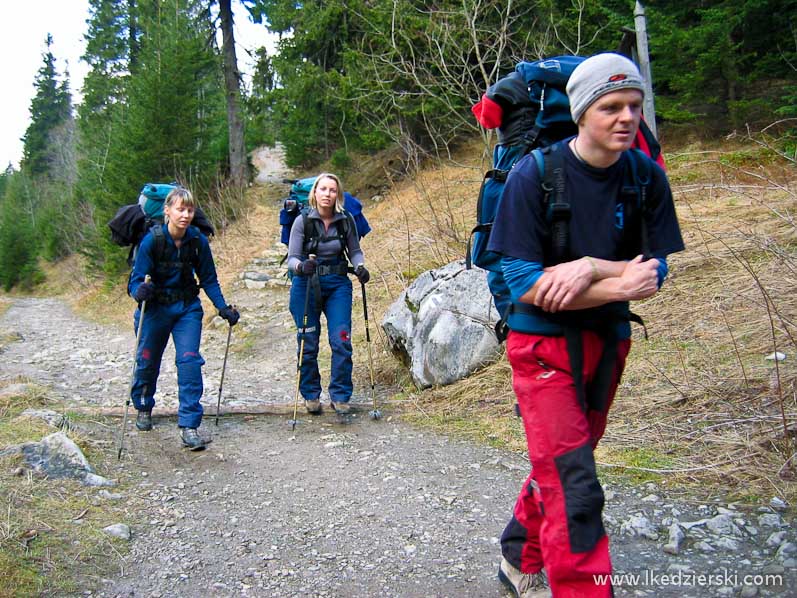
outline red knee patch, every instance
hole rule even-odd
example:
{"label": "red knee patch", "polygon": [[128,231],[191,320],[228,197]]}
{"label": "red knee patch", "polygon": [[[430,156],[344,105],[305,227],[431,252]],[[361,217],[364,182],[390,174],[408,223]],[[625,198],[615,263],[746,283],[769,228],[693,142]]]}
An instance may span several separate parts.
{"label": "red knee patch", "polygon": [[342,341],[347,342],[351,341],[350,340],[350,334],[348,330],[342,330],[340,333],[340,337]]}
{"label": "red knee patch", "polygon": [[147,348],[143,348],[142,351],[141,355],[142,359],[149,360],[151,357],[151,351]]}

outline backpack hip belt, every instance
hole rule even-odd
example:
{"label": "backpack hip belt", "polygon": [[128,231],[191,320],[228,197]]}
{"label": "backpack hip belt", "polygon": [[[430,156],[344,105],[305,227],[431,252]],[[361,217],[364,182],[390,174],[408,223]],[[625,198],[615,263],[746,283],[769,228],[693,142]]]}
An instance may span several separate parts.
{"label": "backpack hip belt", "polygon": [[340,263],[338,264],[320,264],[316,267],[316,271],[319,276],[332,275],[345,275],[350,271],[346,263]]}
{"label": "backpack hip belt", "polygon": [[[584,412],[591,410],[603,412],[607,405],[609,391],[617,361],[619,340],[616,328],[621,322],[628,321],[642,325],[646,340],[648,337],[647,330],[641,317],[633,312],[621,313],[613,309],[598,309],[589,315],[572,312],[556,315],[548,313],[535,306],[523,303],[513,303],[510,307],[510,313],[522,313],[544,317],[562,327],[562,335],[565,339],[577,398]],[[582,332],[586,330],[592,331],[603,339],[604,345],[593,379],[590,383],[585,383],[583,376],[583,351]]]}
{"label": "backpack hip belt", "polygon": [[196,285],[191,288],[181,289],[155,289],[155,301],[160,304],[165,305],[170,305],[180,301],[188,303],[199,295],[199,287]]}

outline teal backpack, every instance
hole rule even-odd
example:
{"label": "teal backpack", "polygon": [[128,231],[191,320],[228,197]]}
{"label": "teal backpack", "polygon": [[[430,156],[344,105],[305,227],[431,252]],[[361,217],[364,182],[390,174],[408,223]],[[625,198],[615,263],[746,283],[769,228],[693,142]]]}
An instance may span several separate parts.
{"label": "teal backpack", "polygon": [[138,201],[147,219],[163,221],[163,210],[166,198],[171,191],[179,186],[175,183],[146,183],[141,190]]}
{"label": "teal backpack", "polygon": [[[279,214],[279,222],[281,226],[281,243],[288,245],[292,226],[297,217],[309,211],[309,194],[317,177],[309,177],[296,180],[287,179],[283,182],[291,184],[290,195],[284,200],[282,209]],[[362,205],[359,199],[344,190],[344,209],[352,218],[355,224],[359,238],[363,238],[370,232],[371,228],[362,210]]]}

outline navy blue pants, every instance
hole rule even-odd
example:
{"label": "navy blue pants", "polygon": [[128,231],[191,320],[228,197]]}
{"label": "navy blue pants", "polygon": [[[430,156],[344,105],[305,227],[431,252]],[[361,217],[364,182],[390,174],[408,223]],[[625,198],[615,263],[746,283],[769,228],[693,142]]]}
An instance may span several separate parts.
{"label": "navy blue pants", "polygon": [[314,400],[319,398],[322,390],[317,360],[318,356],[320,333],[320,311],[326,316],[328,338],[332,354],[331,359],[331,378],[328,391],[332,401],[338,403],[349,402],[353,390],[352,375],[351,315],[352,305],[352,283],[346,275],[329,274],[319,277],[321,292],[320,301],[313,295],[309,276],[293,276],[290,296],[290,310],[297,327],[297,357],[301,345],[305,298],[309,286],[311,293],[307,318],[307,326],[305,335],[299,387],[302,397],[306,400]]}
{"label": "navy blue pants", "polygon": [[[139,410],[151,410],[155,404],[154,398],[163,353],[171,334],[175,346],[178,383],[178,423],[179,427],[196,428],[201,424],[203,408],[200,402],[203,392],[201,367],[205,362],[199,351],[203,313],[199,297],[186,304],[182,300],[167,306],[153,301],[148,302],[145,311],[137,355],[137,365],[131,395],[135,408]],[[141,309],[137,309],[134,316],[134,330],[138,329]]]}

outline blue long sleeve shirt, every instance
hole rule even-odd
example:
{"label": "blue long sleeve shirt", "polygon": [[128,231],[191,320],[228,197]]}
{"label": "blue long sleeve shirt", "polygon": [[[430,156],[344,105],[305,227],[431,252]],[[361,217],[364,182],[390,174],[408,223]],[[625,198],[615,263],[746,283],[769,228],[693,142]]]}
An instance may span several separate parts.
{"label": "blue long sleeve shirt", "polygon": [[[213,304],[219,310],[227,306],[220,287],[208,239],[194,226],[188,227],[184,236],[179,251],[169,232],[167,224],[162,224],[166,242],[163,260],[177,264],[180,260],[180,252],[189,250],[191,239],[199,237],[199,251],[198,260],[193,269],[194,273],[199,280],[199,284]],[[144,282],[146,275],[152,276],[152,281],[157,289],[178,291],[182,290],[181,267],[173,267],[162,273],[157,271],[154,259],[155,247],[155,237],[150,230],[145,236],[140,243],[128,286],[129,294],[134,295],[139,285]]]}

